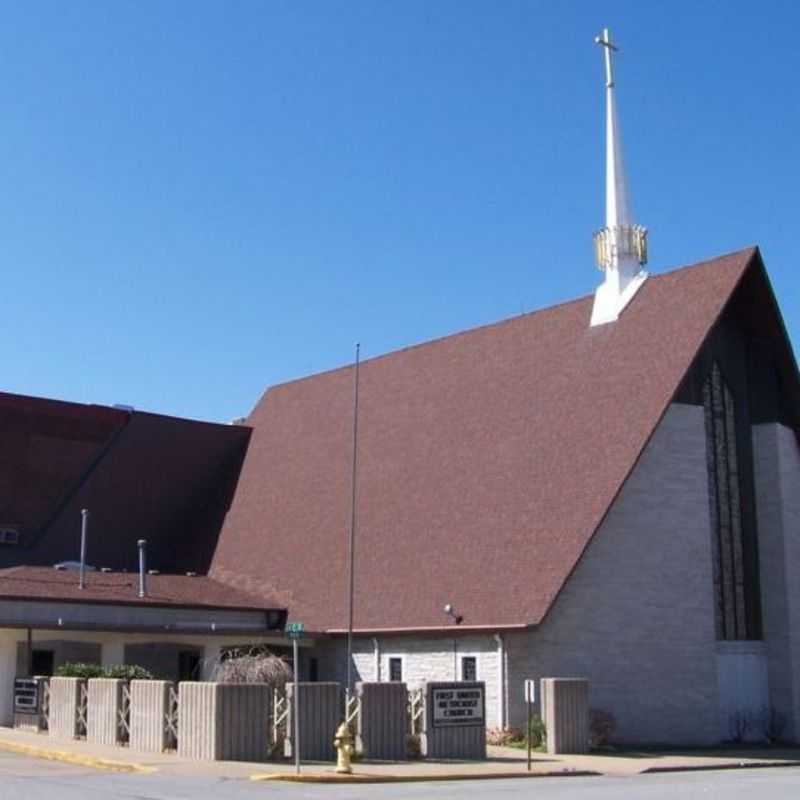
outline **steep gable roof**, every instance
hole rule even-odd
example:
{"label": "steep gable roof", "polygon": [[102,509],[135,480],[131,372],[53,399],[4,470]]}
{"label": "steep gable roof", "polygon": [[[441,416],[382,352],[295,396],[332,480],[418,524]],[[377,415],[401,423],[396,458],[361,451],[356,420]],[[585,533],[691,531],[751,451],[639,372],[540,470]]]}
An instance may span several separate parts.
{"label": "steep gable roof", "polygon": [[[539,624],[574,568],[639,457],[705,339],[745,273],[761,266],[757,250],[749,249],[649,279],[617,323],[590,328],[591,297],[426,343],[362,363],[358,453],[359,465],[355,627],[359,630],[440,628],[448,625],[442,607],[450,602],[464,618],[464,628]],[[349,521],[353,370],[348,367],[269,389],[247,421],[254,429],[234,503],[228,514],[210,572],[221,580],[284,597],[292,617],[317,630],[342,630],[346,623],[346,546]]]}
{"label": "steep gable roof", "polygon": [[138,559],[136,541],[143,537],[149,540],[149,564],[164,571],[206,571],[234,490],[250,434],[249,428],[194,421],[148,413],[0,393],[0,527],[14,528],[21,536],[17,546],[0,545],[0,567],[19,565],[48,565],[78,557],[82,507],[90,509],[89,558],[93,565],[134,569]]}

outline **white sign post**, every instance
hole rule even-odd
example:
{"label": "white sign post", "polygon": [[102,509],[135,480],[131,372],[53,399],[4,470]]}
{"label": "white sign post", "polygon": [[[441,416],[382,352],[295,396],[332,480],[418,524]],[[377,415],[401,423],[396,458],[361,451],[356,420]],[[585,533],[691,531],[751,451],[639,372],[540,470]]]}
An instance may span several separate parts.
{"label": "white sign post", "polygon": [[527,711],[527,728],[526,732],[527,750],[527,768],[530,773],[531,769],[531,735],[532,709],[535,702],[535,680],[529,679],[525,679],[524,684],[524,694]]}

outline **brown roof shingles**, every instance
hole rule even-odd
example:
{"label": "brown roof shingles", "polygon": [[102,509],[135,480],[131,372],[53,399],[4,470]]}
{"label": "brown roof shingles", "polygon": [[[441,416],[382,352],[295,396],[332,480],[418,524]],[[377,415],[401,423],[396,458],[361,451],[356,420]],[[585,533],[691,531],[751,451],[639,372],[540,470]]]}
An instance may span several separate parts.
{"label": "brown roof shingles", "polygon": [[[590,329],[590,297],[369,360],[361,364],[355,626],[360,630],[447,626],[443,606],[450,602],[469,626],[536,624],[542,620],[625,481],[706,336],[749,265],[758,261],[757,250],[750,249],[649,279],[616,323]],[[253,590],[283,591],[293,618],[316,630],[344,629],[346,622],[346,548],[349,519],[353,385],[353,368],[344,368],[269,389],[247,421],[254,429],[237,492],[216,551],[210,574]]]}
{"label": "brown roof shingles", "polygon": [[73,569],[60,571],[53,568],[21,566],[0,570],[0,599],[16,599],[28,601],[54,601],[135,605],[175,606],[197,608],[264,610],[282,608],[280,602],[263,594],[255,595],[204,576],[168,575],[147,575],[147,595],[141,599],[138,595],[138,573],[86,572],[86,588],[80,589],[78,572]]}

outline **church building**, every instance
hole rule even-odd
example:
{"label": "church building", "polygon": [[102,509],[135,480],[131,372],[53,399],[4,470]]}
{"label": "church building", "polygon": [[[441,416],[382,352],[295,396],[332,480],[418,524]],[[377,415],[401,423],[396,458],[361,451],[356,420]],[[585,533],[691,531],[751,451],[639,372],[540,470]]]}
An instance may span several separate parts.
{"label": "church building", "polygon": [[[617,741],[689,745],[752,738],[800,741],[800,374],[760,253],[753,247],[653,276],[647,273],[647,229],[634,223],[622,159],[609,32],[598,38],[606,59],[607,141],[606,226],[594,236],[602,280],[593,295],[267,389],[247,419],[227,427],[132,411],[0,395],[0,566],[0,716],[7,714],[13,675],[32,671],[34,655],[49,667],[67,651],[107,662],[134,660],[172,677],[199,676],[225,648],[257,642],[282,653],[285,620],[305,623],[302,675],[310,680],[404,681],[413,687],[430,680],[485,680],[488,727],[524,727],[523,681],[547,677],[588,677],[591,707],[614,715]],[[77,558],[82,508],[90,512],[88,560],[95,567],[81,589],[74,569],[53,566]],[[142,593],[136,573],[138,539],[147,539],[148,565],[158,570]]]}

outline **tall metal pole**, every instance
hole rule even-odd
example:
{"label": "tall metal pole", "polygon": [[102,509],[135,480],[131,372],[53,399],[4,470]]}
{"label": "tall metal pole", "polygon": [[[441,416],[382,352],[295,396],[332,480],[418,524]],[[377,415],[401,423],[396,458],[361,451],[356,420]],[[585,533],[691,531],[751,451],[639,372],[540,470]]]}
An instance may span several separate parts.
{"label": "tall metal pole", "polygon": [[300,737],[299,712],[300,708],[299,701],[300,694],[299,677],[299,655],[298,638],[293,638],[293,665],[294,695],[293,699],[294,739],[294,754],[296,773],[300,775]]}
{"label": "tall metal pole", "polygon": [[[356,343],[354,387],[354,408],[352,458],[351,493],[351,513],[348,546],[348,624],[347,647],[346,682],[346,698],[349,704],[352,691],[353,620],[354,598],[354,555],[356,524],[357,468],[357,447],[358,423],[360,349],[360,344]],[[346,717],[349,710],[349,706],[346,710]]]}
{"label": "tall metal pole", "polygon": [[526,737],[527,743],[527,770],[531,772],[531,748],[532,750],[531,735],[532,709],[532,701],[529,696],[526,698],[527,712],[527,733]]}
{"label": "tall metal pole", "polygon": [[79,572],[79,589],[85,589],[86,558],[87,552],[88,523],[89,519],[89,511],[86,509],[82,509],[81,514],[82,518],[81,529],[80,561]]}
{"label": "tall metal pole", "polygon": [[147,594],[146,549],[147,541],[141,538],[137,543],[139,551],[139,581],[138,596],[143,599]]}

